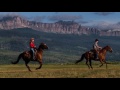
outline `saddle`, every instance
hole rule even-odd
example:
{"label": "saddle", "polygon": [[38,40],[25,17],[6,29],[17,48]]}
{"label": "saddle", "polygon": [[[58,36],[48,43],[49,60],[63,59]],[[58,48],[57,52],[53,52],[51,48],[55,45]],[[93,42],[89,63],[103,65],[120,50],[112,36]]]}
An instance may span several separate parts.
{"label": "saddle", "polygon": [[96,59],[96,51],[93,49],[92,49],[88,52],[91,53],[94,59]]}
{"label": "saddle", "polygon": [[30,58],[31,56],[29,51],[25,51],[24,53],[25,57],[26,57]]}
{"label": "saddle", "polygon": [[92,49],[88,52],[94,54],[97,52],[93,49]]}

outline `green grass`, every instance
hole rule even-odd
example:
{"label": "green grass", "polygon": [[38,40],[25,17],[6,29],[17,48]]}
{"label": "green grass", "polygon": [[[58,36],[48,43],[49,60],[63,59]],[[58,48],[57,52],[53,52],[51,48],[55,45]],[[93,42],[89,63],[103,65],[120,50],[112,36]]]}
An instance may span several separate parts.
{"label": "green grass", "polygon": [[31,68],[32,72],[29,72],[25,66],[24,64],[8,65],[0,65],[0,78],[119,78],[120,76],[120,66],[119,62],[118,64],[108,64],[108,69],[105,68],[105,64],[104,63],[103,67],[99,67],[100,63],[99,63],[94,64],[93,62],[93,68],[94,68],[93,70],[89,69],[88,68],[84,63],[79,63],[78,65],[70,64],[43,64],[43,67],[41,69],[37,70],[34,69],[40,65],[36,63],[37,64],[29,64],[30,68]]}

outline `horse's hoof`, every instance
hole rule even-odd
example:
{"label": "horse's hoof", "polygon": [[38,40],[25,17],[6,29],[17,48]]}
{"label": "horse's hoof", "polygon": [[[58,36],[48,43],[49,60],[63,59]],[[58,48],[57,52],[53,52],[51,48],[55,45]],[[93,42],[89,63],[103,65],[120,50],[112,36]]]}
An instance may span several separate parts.
{"label": "horse's hoof", "polygon": [[33,72],[31,70],[28,71]]}
{"label": "horse's hoof", "polygon": [[35,69],[38,70],[38,68]]}

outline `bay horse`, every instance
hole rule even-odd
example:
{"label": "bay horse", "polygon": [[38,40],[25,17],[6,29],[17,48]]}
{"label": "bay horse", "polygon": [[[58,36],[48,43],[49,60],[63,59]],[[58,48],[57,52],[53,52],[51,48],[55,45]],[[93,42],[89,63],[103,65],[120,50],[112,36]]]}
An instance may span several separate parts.
{"label": "bay horse", "polygon": [[[25,61],[25,64],[29,71],[31,71],[29,66],[28,65],[29,62],[32,61],[33,61],[32,58],[31,54],[32,56],[31,51],[32,50],[29,51],[25,51],[20,54],[19,55],[17,59],[17,61],[11,62],[13,64],[17,64],[21,58]],[[42,66],[42,59],[43,51],[44,49],[48,49],[48,47],[45,43],[41,43],[38,48],[37,50],[36,48],[36,52],[35,56],[36,60],[34,61],[38,61],[40,65],[37,69],[36,67],[36,70],[41,68]]]}
{"label": "bay horse", "polygon": [[[76,64],[82,61],[82,59],[83,61],[85,57],[86,61],[86,65],[88,66],[89,70],[90,68],[93,69],[91,60],[100,61],[101,63],[102,64],[98,67],[104,66],[103,65],[104,62],[106,65],[106,69],[107,69],[106,55],[107,51],[111,52],[112,54],[112,50],[113,51],[111,47],[107,45],[108,46],[106,46],[99,51],[98,58],[100,59],[96,60],[94,57],[94,50],[92,50],[88,51],[83,54],[82,55],[79,61],[78,59],[75,63]],[[89,65],[88,63],[89,61]]]}

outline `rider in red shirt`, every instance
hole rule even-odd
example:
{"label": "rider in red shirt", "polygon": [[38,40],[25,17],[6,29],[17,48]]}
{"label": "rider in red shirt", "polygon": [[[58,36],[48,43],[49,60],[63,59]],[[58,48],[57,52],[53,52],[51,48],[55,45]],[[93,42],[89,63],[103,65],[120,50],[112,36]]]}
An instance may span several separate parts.
{"label": "rider in red shirt", "polygon": [[35,50],[36,46],[34,42],[34,38],[31,38],[30,41],[29,45],[30,47],[30,51],[31,49],[33,53],[32,56],[33,60],[35,60],[35,56],[34,58],[35,53],[34,48]]}
{"label": "rider in red shirt", "polygon": [[30,42],[30,48],[35,48],[35,44],[32,40],[32,42]]}

